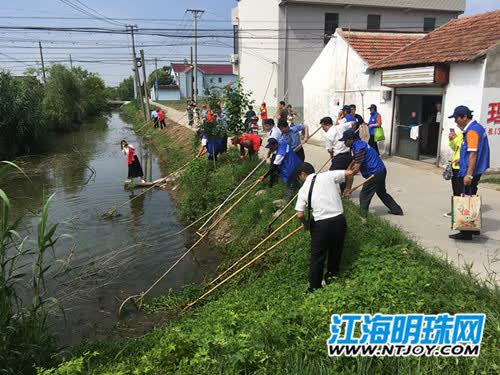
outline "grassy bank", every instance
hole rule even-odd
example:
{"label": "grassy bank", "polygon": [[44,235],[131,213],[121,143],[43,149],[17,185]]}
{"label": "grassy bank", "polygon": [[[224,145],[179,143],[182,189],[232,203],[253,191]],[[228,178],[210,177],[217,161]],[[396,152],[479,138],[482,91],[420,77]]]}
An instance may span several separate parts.
{"label": "grassy bank", "polygon": [[[470,277],[458,272],[444,261],[431,256],[400,231],[384,220],[371,216],[367,225],[361,224],[354,205],[347,202],[346,211],[349,228],[343,257],[341,277],[334,283],[312,294],[306,293],[309,256],[309,234],[300,232],[193,310],[183,315],[180,307],[201,293],[202,286],[189,286],[179,294],[158,299],[149,305],[149,309],[163,310],[165,315],[178,317],[177,321],[161,327],[141,338],[119,343],[103,343],[94,345],[54,370],[44,373],[71,374],[86,373],[103,374],[336,374],[497,374],[500,368],[499,332],[500,328],[500,307],[498,291],[486,288]],[[329,336],[329,324],[331,313],[434,313],[483,312],[488,316],[479,358],[329,358],[326,353],[326,341]],[[179,180],[180,215],[186,220],[198,217],[222,199],[253,166],[255,162],[240,163],[235,153],[228,153],[215,168],[205,160],[196,161]],[[272,202],[283,195],[282,185],[258,195],[250,194],[232,214],[217,235],[224,239],[220,246],[225,255],[225,265],[240,256],[265,235],[275,209]],[[151,142],[161,145],[157,132],[151,134]],[[292,223],[280,236],[292,231],[298,224]]]}

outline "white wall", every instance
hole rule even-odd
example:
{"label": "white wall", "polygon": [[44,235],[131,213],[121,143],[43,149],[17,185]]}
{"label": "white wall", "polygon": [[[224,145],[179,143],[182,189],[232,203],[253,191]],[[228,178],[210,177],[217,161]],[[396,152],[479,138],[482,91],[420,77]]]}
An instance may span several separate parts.
{"label": "white wall", "polygon": [[[332,105],[334,98],[339,98],[341,106],[345,104],[356,104],[357,112],[368,122],[369,112],[367,108],[370,104],[376,104],[383,120],[383,126],[387,141],[379,143],[381,152],[388,152],[393,112],[393,103],[394,97],[388,102],[382,102],[382,91],[391,89],[380,85],[380,73],[372,74],[365,74],[368,65],[364,61],[353,49],[349,47],[349,59],[347,63],[347,77],[345,74],[347,49],[348,45],[343,38],[337,35],[330,42],[315,62],[302,81],[304,92],[304,121],[310,128],[310,133],[319,127],[319,120],[326,115],[335,118],[337,114],[331,112]],[[324,134],[320,131],[316,141],[324,139]],[[345,85],[345,101],[344,98],[344,81]]]}
{"label": "white wall", "polygon": [[[279,6],[280,0],[239,0],[238,5],[238,13],[240,33],[239,46],[239,73],[245,89],[252,91],[252,97],[257,107],[264,101],[272,108],[277,106],[278,58],[278,50]],[[255,31],[250,29],[260,29]]]}
{"label": "white wall", "polygon": [[[301,81],[324,47],[323,35],[324,29],[325,13],[339,13],[339,27],[346,29],[367,29],[367,14],[381,15],[381,30],[423,31],[424,17],[434,17],[436,21],[436,27],[442,25],[458,14],[454,11],[410,10],[382,7],[372,7],[302,4],[288,4],[286,12],[282,10],[282,23],[284,27],[286,17],[288,21],[288,53],[285,53],[285,43],[282,42],[279,60],[281,72],[279,86],[279,96],[283,97],[286,93],[286,101],[297,107],[301,106],[303,102],[303,95]],[[281,37],[285,37],[283,30]],[[287,59],[289,64],[284,64]]]}
{"label": "white wall", "polygon": [[446,164],[451,158],[452,154],[449,148],[448,141],[449,128],[455,128],[456,131],[459,130],[453,119],[448,119],[448,116],[452,114],[456,106],[465,105],[474,111],[474,118],[484,125],[484,119],[481,115],[483,97],[484,75],[485,65],[483,61],[472,63],[456,63],[450,65],[449,83],[446,88],[444,100],[443,122],[442,133],[440,148],[441,152],[440,163],[442,165]]}
{"label": "white wall", "polygon": [[[217,88],[222,89],[226,86],[232,84],[237,80],[237,76],[233,75],[204,75],[204,88]],[[219,82],[219,77],[221,80],[221,82]]]}

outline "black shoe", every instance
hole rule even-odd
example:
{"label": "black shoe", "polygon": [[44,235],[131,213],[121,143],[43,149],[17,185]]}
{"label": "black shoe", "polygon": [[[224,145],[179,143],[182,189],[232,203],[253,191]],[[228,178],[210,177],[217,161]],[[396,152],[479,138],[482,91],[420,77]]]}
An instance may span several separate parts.
{"label": "black shoe", "polygon": [[326,285],[330,284],[335,281],[338,277],[339,273],[326,273],[324,278],[325,282]]}
{"label": "black shoe", "polygon": [[397,216],[402,216],[405,214],[401,211],[397,212],[393,211],[389,210],[391,211],[388,211],[389,214]]}
{"label": "black shoe", "polygon": [[449,236],[450,239],[466,241],[468,241],[472,240],[472,233],[470,232],[460,232]]}

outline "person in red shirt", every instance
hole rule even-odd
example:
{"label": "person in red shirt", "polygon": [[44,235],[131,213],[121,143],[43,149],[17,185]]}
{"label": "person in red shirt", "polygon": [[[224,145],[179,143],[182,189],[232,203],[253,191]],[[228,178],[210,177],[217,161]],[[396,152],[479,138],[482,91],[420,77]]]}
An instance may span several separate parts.
{"label": "person in red shirt", "polygon": [[239,145],[240,149],[240,159],[248,157],[252,157],[258,152],[260,148],[262,143],[262,139],[257,134],[251,133],[246,133],[239,136],[234,136],[231,143],[235,146]]}
{"label": "person in red shirt", "polygon": [[268,119],[267,107],[265,102],[263,102],[260,108],[260,115],[262,122],[263,124],[264,122],[264,121]]}
{"label": "person in red shirt", "polygon": [[166,128],[166,125],[165,120],[166,116],[163,110],[161,109],[157,109],[158,117],[159,124],[161,129]]}

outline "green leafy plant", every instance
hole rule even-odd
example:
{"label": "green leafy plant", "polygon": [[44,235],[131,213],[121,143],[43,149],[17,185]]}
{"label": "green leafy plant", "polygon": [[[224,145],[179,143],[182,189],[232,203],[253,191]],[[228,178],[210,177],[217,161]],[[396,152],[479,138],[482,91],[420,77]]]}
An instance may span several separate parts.
{"label": "green leafy plant", "polygon": [[[33,373],[35,365],[46,366],[54,363],[53,356],[57,349],[53,337],[48,333],[47,320],[50,309],[54,306],[55,301],[45,295],[45,278],[52,266],[47,261],[47,253],[60,238],[56,233],[58,224],[49,224],[48,210],[53,196],[49,197],[42,208],[37,229],[37,240],[33,241],[28,237],[22,237],[17,230],[21,219],[11,222],[10,217],[11,203],[4,191],[0,188],[0,362],[2,366],[2,373],[11,374],[26,374]],[[15,164],[9,162],[2,162],[0,169],[0,180],[10,166],[19,169]],[[27,288],[33,296],[31,300],[19,296],[18,292],[20,288]],[[32,267],[29,273],[30,263]]]}
{"label": "green leafy plant", "polygon": [[222,99],[224,106],[224,112],[227,117],[227,123],[228,133],[231,135],[241,134],[244,130],[244,126],[242,120],[242,118],[248,106],[254,102],[250,100],[251,92],[244,90],[241,79],[238,79],[233,85],[225,87]]}

